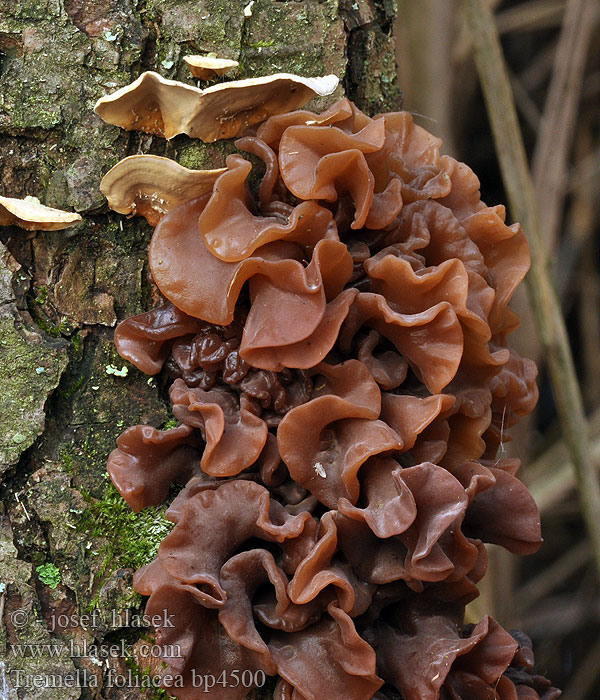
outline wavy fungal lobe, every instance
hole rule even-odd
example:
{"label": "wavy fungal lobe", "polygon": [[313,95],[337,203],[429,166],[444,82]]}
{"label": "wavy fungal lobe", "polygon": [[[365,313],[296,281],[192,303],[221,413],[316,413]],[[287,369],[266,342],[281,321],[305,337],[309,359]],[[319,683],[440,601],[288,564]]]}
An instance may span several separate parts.
{"label": "wavy fungal lobe", "polygon": [[[148,375],[166,371],[176,427],[163,431],[139,425],[125,430],[107,464],[113,482],[134,510],[164,502],[181,485],[166,514],[175,526],[161,544],[156,559],[135,574],[135,589],[148,597],[149,615],[167,610],[175,625],[155,628],[167,673],[182,675],[183,687],[168,690],[182,700],[195,699],[194,676],[248,671],[246,678],[275,677],[277,700],[482,700],[554,700],[560,693],[533,671],[533,655],[525,635],[510,634],[488,616],[476,625],[464,624],[464,605],[475,598],[487,565],[485,543],[496,543],[520,555],[535,551],[541,542],[539,514],[534,501],[517,476],[519,463],[497,454],[509,428],[534,408],[537,398],[535,366],[507,347],[506,337],[517,321],[507,304],[530,264],[527,244],[519,225],[507,226],[503,207],[488,207],[480,200],[478,179],[467,166],[439,153],[440,143],[403,112],[369,117],[344,98],[319,115],[303,110],[274,115],[246,130],[237,147],[262,162],[232,154],[223,170],[200,175],[153,157],[151,173],[139,171],[140,159],[112,169],[106,186],[122,211],[143,213],[156,226],[149,252],[151,276],[164,300],[161,306],[121,322],[114,337],[120,354]],[[162,134],[187,129],[168,125],[181,115],[168,115],[172,87],[163,79],[158,98]],[[241,700],[250,688],[231,684],[210,691],[217,700]],[[102,103],[107,110],[135,97],[126,92]],[[165,206],[149,206],[153,181]],[[149,78],[136,83],[135,100]],[[169,655],[176,644],[182,656]]]}

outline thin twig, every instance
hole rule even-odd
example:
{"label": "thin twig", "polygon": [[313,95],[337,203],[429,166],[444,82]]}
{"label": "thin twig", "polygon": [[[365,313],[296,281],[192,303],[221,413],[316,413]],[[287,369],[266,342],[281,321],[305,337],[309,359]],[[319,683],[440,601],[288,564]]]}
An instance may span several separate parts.
{"label": "thin twig", "polygon": [[523,86],[518,76],[509,72],[509,76],[516,103],[521,113],[533,131],[536,132],[539,127],[541,117],[540,112],[535,102],[531,97],[528,92]]}
{"label": "thin twig", "polygon": [[[563,499],[570,493],[572,488],[577,484],[573,467],[572,462],[565,462],[556,469],[549,472],[545,480],[538,480],[530,487],[530,491],[537,503],[541,513],[549,510]],[[592,443],[590,450],[590,458],[598,474],[598,466],[600,462],[600,441]]]}
{"label": "thin twig", "polygon": [[[574,157],[577,166],[571,170],[565,183],[566,192],[572,197],[560,246],[558,259],[562,262],[556,267],[555,276],[557,291],[565,317],[571,311],[570,305],[579,298],[581,307],[581,317],[586,316],[585,312],[589,309],[592,313],[579,320],[584,341],[588,337],[590,330],[598,326],[595,316],[598,307],[588,308],[599,300],[593,298],[597,281],[596,260],[596,241],[593,235],[599,202],[597,195],[600,178],[591,176],[585,177],[588,159],[596,156],[596,175],[600,174],[600,151],[594,152],[594,135],[591,120],[581,120],[585,121],[579,129],[575,140]],[[585,397],[588,401],[587,405],[595,405],[594,400],[590,401],[590,378],[593,383],[598,381],[596,369],[598,343],[592,351],[592,364],[585,366],[593,371],[584,375],[582,383]],[[589,280],[592,284],[589,294],[586,286]],[[586,343],[584,342],[584,365],[586,358]],[[572,181],[573,187],[567,187]],[[577,177],[577,173],[584,176]]]}
{"label": "thin twig", "polygon": [[555,58],[553,71],[532,163],[532,174],[540,215],[540,225],[549,250],[554,249],[564,203],[565,191],[564,183],[575,125],[587,54],[598,11],[596,3],[589,0],[568,0]]}
{"label": "thin twig", "polygon": [[[552,474],[563,466],[569,472],[573,472],[572,466],[569,462],[569,456],[568,447],[564,439],[559,438],[550,445],[532,462],[528,464],[527,469],[523,474],[523,480],[531,491],[537,482],[541,484]],[[591,415],[588,422],[590,446],[593,452],[600,449],[600,408],[594,411]],[[572,476],[570,481],[573,482]]]}
{"label": "thin twig", "polygon": [[492,12],[483,0],[464,0],[464,6],[474,45],[476,62],[485,97],[504,183],[513,215],[522,225],[531,247],[531,269],[527,279],[530,297],[539,335],[546,354],[557,407],[572,463],[574,467],[582,506],[582,513],[589,533],[598,575],[600,576],[600,485],[589,454],[588,443],[588,428],[565,325],[550,277],[546,250],[541,234],[535,196],[507,72]]}
{"label": "thin twig", "polygon": [[17,502],[21,507],[28,521],[32,520],[31,519],[26,509],[24,504],[20,499],[20,495],[19,493],[15,493],[15,499]]}
{"label": "thin twig", "polygon": [[496,18],[497,29],[500,34],[511,32],[537,30],[560,25],[565,6],[565,0],[529,0],[529,1],[499,12]]}

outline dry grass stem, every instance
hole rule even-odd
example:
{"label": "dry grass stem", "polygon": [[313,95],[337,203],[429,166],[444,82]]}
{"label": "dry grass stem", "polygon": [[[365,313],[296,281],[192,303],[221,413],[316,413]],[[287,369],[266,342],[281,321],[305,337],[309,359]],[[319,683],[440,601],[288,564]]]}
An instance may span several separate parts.
{"label": "dry grass stem", "polygon": [[540,123],[541,117],[540,111],[528,92],[524,87],[520,79],[513,73],[509,72],[510,81],[517,107],[532,130],[537,131]]}
{"label": "dry grass stem", "polygon": [[528,276],[528,287],[537,327],[547,360],[556,403],[569,453],[575,471],[584,518],[592,544],[597,570],[600,576],[600,486],[588,446],[588,428],[565,325],[549,274],[546,243],[542,236],[534,191],[514,105],[514,101],[492,12],[483,0],[464,0],[464,6],[473,41],[476,62],[482,85],[504,182],[513,216],[521,222],[530,244],[532,256],[531,270]]}
{"label": "dry grass stem", "polygon": [[527,31],[546,28],[560,25],[565,9],[565,0],[532,0],[498,13],[496,19],[497,29],[500,34],[518,31]]}
{"label": "dry grass stem", "polygon": [[539,134],[533,158],[532,171],[540,218],[540,228],[546,241],[546,249],[552,251],[555,245],[563,209],[565,190],[564,183],[575,126],[587,54],[592,34],[598,14],[597,4],[588,0],[568,0],[555,58],[553,72],[544,110]]}

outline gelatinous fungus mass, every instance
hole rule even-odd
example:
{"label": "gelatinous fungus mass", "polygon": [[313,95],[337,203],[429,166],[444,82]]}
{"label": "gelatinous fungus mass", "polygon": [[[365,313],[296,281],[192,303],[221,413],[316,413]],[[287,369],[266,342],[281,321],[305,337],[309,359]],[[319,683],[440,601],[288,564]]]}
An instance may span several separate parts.
{"label": "gelatinous fungus mass", "polygon": [[464,624],[464,606],[478,595],[477,584],[487,570],[484,543],[496,543],[519,555],[534,552],[540,544],[539,514],[534,501],[517,476],[519,461],[502,457],[508,429],[534,408],[537,398],[535,365],[507,347],[506,338],[519,320],[506,305],[529,267],[528,245],[518,224],[506,226],[503,206],[488,207],[480,200],[478,179],[467,166],[439,153],[440,143],[403,112],[369,118],[344,98],[321,114],[298,111],[272,116],[244,133],[237,148],[259,158],[256,177],[249,159],[233,154],[200,195],[149,216],[156,226],[149,254],[152,277],[165,300],[162,306],[122,322],[115,333],[118,351],[146,374],[167,371],[176,427],[165,431],[139,425],[125,430],[107,465],[113,482],[134,510],[164,502],[173,481],[184,485],[166,513],[175,526],[161,544],[156,559],[135,574],[135,589],[148,597],[147,613],[171,616],[156,631],[167,673],[182,675],[185,686],[169,690],[181,700],[198,698],[198,680],[210,673],[227,681],[211,688],[211,699],[241,700],[251,688],[240,680],[277,676],[275,697],[281,700],[455,699],[552,700],[560,693],[534,672],[530,642],[487,617],[476,625]]}

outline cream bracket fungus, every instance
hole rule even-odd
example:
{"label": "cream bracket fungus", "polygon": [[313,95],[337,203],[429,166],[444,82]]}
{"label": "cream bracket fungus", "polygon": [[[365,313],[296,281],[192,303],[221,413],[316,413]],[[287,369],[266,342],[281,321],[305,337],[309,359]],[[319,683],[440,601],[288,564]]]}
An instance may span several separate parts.
{"label": "cream bracket fungus", "polygon": [[123,159],[103,177],[100,189],[107,199],[111,209],[122,214],[144,216],[152,226],[157,224],[160,217],[178,205],[204,194],[210,193],[218,176],[225,172],[225,168],[206,171],[190,170],[167,158],[153,155],[134,155]]}
{"label": "cream bracket fungus", "polygon": [[[99,102],[98,111],[115,123],[147,129],[154,108],[165,137],[179,131],[214,138],[242,134],[236,147],[263,160],[259,186],[247,185],[253,165],[241,155],[229,155],[223,171],[199,174],[153,158],[150,177],[129,160],[108,173],[102,187],[119,211],[144,214],[156,226],[149,251],[150,271],[164,301],[156,308],[121,322],[114,337],[119,353],[148,375],[166,371],[176,427],[162,431],[144,424],[126,429],[109,458],[108,473],[134,511],[166,500],[172,482],[184,485],[166,512],[175,525],[152,562],[135,574],[134,587],[149,598],[146,612],[175,622],[155,629],[167,674],[175,674],[181,687],[164,686],[181,700],[198,699],[198,678],[224,678],[209,691],[214,700],[238,700],[273,675],[276,700],[555,700],[559,692],[533,670],[533,655],[526,635],[508,632],[488,616],[475,625],[465,623],[464,606],[475,598],[487,565],[485,543],[496,543],[519,555],[534,552],[541,542],[538,508],[518,477],[519,461],[497,454],[508,428],[533,409],[537,400],[536,367],[507,346],[507,336],[519,321],[507,304],[530,264],[527,244],[519,225],[506,226],[504,207],[488,207],[480,200],[478,179],[467,166],[439,153],[440,143],[403,112],[368,117],[344,98],[321,113],[287,111],[288,93],[277,107],[255,85],[275,85],[276,77],[219,85],[220,110],[204,109],[206,92],[161,79],[158,99],[139,91],[142,80]],[[162,207],[147,208],[153,181]],[[295,91],[298,108],[315,93]],[[126,117],[135,102],[139,122]],[[316,84],[310,79],[289,79],[295,85]]]}
{"label": "cream bracket fungus", "polygon": [[15,226],[29,231],[42,230],[59,230],[67,228],[82,220],[80,214],[59,210],[42,205],[36,197],[28,196],[23,199],[4,197],[0,196],[0,226]]}
{"label": "cream bracket fungus", "polygon": [[314,97],[331,94],[338,85],[338,78],[332,75],[316,78],[306,78],[284,73],[214,85],[204,90],[176,81],[166,79],[154,72],[145,72],[136,81],[112,94],[99,99],[95,107],[96,113],[109,123],[131,130],[135,129],[170,139],[176,135],[183,134],[209,142],[236,136],[246,127],[262,121],[272,114],[277,114],[304,105]]}
{"label": "cream bracket fungus", "polygon": [[194,77],[206,81],[221,77],[230,71],[239,66],[238,62],[234,60],[214,57],[210,56],[190,55],[183,58],[185,62]]}

